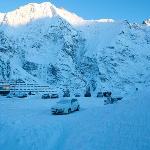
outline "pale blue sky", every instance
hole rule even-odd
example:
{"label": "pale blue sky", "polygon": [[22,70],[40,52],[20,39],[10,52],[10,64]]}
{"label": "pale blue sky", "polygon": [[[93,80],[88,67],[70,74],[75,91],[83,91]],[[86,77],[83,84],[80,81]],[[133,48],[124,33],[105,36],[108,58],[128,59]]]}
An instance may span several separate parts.
{"label": "pale blue sky", "polygon": [[[106,18],[110,18],[118,20],[127,19],[130,21],[135,22],[141,22],[146,19],[149,18],[150,18],[150,0],[52,0],[50,1],[58,7],[62,7],[70,11],[74,12],[80,16],[86,19],[95,19]],[[30,2],[40,2],[49,1],[47,0],[0,0],[0,12],[7,12],[13,10],[22,5],[26,4]]]}

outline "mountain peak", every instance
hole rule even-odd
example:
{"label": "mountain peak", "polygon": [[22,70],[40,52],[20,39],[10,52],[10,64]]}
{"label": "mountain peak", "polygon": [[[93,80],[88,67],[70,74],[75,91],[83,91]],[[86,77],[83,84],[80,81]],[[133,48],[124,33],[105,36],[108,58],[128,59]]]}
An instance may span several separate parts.
{"label": "mountain peak", "polygon": [[18,8],[19,9],[32,8],[39,8],[52,7],[54,6],[55,7],[54,5],[49,2],[45,2],[41,3],[29,3],[25,5]]}
{"label": "mountain peak", "polygon": [[15,10],[7,13],[1,14],[0,15],[0,22],[3,22],[5,24],[9,24],[7,25],[13,26],[24,25],[34,20],[35,20],[47,17],[51,18],[55,16],[56,14],[57,16],[56,7],[49,2],[45,2],[43,3],[39,3],[41,4],[35,3],[30,3],[24,6],[22,6]]}
{"label": "mountain peak", "polygon": [[68,22],[73,25],[77,25],[83,23],[84,21],[85,20],[75,14],[68,11],[63,8],[57,8],[52,4],[49,2],[44,2],[42,3],[30,3],[26,5],[22,6],[15,10],[7,13],[0,13],[0,23],[2,23],[7,24],[11,26],[15,26],[24,25],[34,20],[35,20],[48,17],[51,18],[57,16],[59,16],[64,19]]}
{"label": "mountain peak", "polygon": [[44,2],[42,3],[30,3],[26,5],[22,6],[15,10],[7,13],[0,13],[0,23],[6,24],[10,26],[18,26],[28,24],[28,23],[38,19],[48,18],[52,18],[53,17],[58,16],[62,18],[72,25],[75,26],[79,26],[94,22],[99,23],[111,23],[115,21],[112,19],[108,19],[90,20],[85,20],[74,13],[71,12],[66,10],[63,8],[59,8],[55,7],[52,3],[48,2]]}

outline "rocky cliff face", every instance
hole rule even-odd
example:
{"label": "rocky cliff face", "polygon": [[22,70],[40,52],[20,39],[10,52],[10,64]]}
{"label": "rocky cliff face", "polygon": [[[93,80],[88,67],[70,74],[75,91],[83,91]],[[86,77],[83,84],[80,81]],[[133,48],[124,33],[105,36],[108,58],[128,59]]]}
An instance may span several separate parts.
{"label": "rocky cliff face", "polygon": [[150,19],[146,19],[148,20],[143,21],[143,25],[144,24],[148,26],[150,26]]}
{"label": "rocky cliff face", "polygon": [[131,90],[145,86],[149,86],[150,82],[150,28],[147,26],[136,24],[130,24],[128,21],[116,22],[110,19],[96,20],[85,20],[65,10],[57,8],[49,3],[36,4],[32,3],[11,12],[4,14],[0,14],[0,79],[4,80],[21,79],[27,82],[41,82],[45,84],[50,84],[53,88],[68,89],[68,88],[75,91],[79,91],[83,90],[89,85],[93,91],[105,90],[129,92]]}

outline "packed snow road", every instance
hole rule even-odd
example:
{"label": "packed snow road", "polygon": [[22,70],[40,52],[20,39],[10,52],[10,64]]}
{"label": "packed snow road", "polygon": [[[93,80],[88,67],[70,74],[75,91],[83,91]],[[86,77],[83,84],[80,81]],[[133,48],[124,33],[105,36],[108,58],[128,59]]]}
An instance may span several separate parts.
{"label": "packed snow road", "polygon": [[30,98],[20,99],[7,99],[0,96],[0,150],[11,150],[9,149],[17,150],[150,150],[150,116],[149,109],[150,103],[147,97],[141,96],[141,98],[135,100],[131,98],[130,101],[128,98],[123,100],[116,104],[103,106],[103,100],[95,98],[90,99],[86,98],[78,98],[82,109],[78,112],[75,112],[68,115],[52,115],[50,111],[51,106],[55,104],[56,100],[42,100],[39,98],[34,96]]}

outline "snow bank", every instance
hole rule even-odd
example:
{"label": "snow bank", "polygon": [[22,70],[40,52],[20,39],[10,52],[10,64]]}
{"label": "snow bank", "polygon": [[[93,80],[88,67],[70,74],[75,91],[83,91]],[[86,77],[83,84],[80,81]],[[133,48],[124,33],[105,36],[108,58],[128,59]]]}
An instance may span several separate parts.
{"label": "snow bank", "polygon": [[76,149],[83,150],[108,150],[112,149],[119,150],[150,150],[150,117],[149,108],[150,104],[148,92],[138,93],[134,93],[134,95],[124,99],[117,104],[103,106],[103,100],[94,98],[92,99],[86,99],[82,98],[80,99],[81,109],[80,111],[67,115],[53,116],[50,112],[50,107],[54,105],[55,101],[44,101],[39,99],[38,97],[25,99],[9,99],[0,98],[0,149],[6,150],[11,149],[19,150],[20,149],[25,150],[29,149],[34,150],[38,149],[41,150],[78,150]]}

